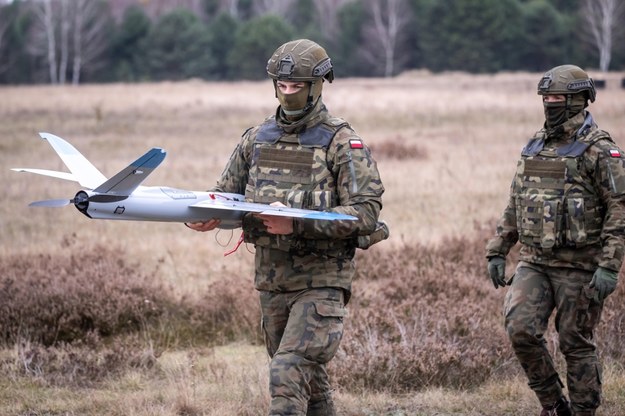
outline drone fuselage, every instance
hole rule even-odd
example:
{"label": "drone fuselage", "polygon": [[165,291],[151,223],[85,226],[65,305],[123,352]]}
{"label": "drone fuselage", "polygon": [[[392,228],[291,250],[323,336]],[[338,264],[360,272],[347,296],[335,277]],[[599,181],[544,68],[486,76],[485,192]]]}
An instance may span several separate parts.
{"label": "drone fuselage", "polygon": [[216,218],[221,220],[219,228],[239,228],[244,211],[226,210],[213,211],[190,206],[206,200],[231,201],[244,201],[243,196],[238,194],[209,192],[200,192],[183,190],[167,187],[157,187],[139,186],[130,196],[117,196],[109,194],[102,194],[87,190],[79,191],[73,201],[77,209],[89,218],[96,219],[128,220],[133,221],[182,222],[201,222]]}

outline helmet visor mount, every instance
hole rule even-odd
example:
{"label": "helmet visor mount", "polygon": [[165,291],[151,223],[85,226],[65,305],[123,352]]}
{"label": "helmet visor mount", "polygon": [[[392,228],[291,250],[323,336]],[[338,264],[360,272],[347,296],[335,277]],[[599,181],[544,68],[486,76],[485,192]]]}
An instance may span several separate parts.
{"label": "helmet visor mount", "polygon": [[282,58],[278,64],[278,79],[289,79],[292,75],[294,71],[295,67],[295,62],[291,54],[289,54]]}

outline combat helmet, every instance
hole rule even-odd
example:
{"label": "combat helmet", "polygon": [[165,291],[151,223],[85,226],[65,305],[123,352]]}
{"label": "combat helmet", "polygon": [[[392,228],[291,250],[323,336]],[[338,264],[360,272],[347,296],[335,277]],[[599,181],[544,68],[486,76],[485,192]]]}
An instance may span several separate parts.
{"label": "combat helmet", "polygon": [[[555,129],[580,112],[589,105],[587,101],[594,102],[596,97],[596,92],[594,82],[584,70],[574,65],[562,65],[553,68],[545,73],[539,82],[537,88],[537,93],[543,97],[543,102],[545,117],[545,124],[548,129]],[[566,99],[562,102],[549,102],[544,99],[546,95],[563,95]]]}
{"label": "combat helmet", "polygon": [[275,80],[296,81],[315,81],[319,79],[324,78],[331,82],[334,78],[331,60],[323,47],[312,41],[307,39],[300,39],[285,43],[278,48],[275,51],[268,61],[266,70],[270,78]]}
{"label": "combat helmet", "polygon": [[596,91],[594,81],[590,78],[586,72],[579,67],[574,65],[562,65],[553,68],[545,73],[539,82],[537,90],[539,95],[551,95],[556,94],[569,95],[583,93],[590,102],[594,102],[596,97]]}
{"label": "combat helmet", "polygon": [[[333,68],[331,60],[323,47],[308,39],[300,39],[288,42],[278,47],[269,59],[266,68],[268,76],[273,80],[276,96],[281,103],[282,111],[291,116],[299,116],[309,111],[317,102],[320,96],[324,79],[331,83],[334,78]],[[280,93],[277,87],[277,81],[308,82],[308,88],[302,90],[301,92],[288,97]]]}

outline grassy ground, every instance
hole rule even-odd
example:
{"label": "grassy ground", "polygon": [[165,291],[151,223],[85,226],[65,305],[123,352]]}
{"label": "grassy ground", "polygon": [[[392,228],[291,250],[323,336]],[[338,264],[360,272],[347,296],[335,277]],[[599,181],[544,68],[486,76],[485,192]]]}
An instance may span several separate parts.
{"label": "grassy ground", "polygon": [[[208,350],[168,352],[159,359],[159,370],[147,373],[143,371],[128,371],[124,375],[108,381],[96,389],[45,387],[27,379],[5,380],[0,381],[0,412],[4,415],[124,416],[223,415],[265,415],[269,399],[266,391],[267,361],[264,349],[244,344],[233,344]],[[519,377],[512,377],[475,388],[462,390],[435,388],[398,395],[370,392],[348,392],[338,389],[336,396],[339,414],[347,416],[406,416],[459,415],[470,416],[537,415],[539,411],[534,396],[527,387],[525,380]],[[614,416],[625,414],[625,379],[622,368],[606,368],[604,404],[597,415]]]}
{"label": "grassy ground", "polygon": [[[109,246],[119,258],[135,266],[180,297],[199,303],[215,282],[228,278],[251,292],[252,256],[243,246],[234,256],[222,257],[236,236],[224,231],[209,235],[190,232],[179,224],[91,221],[71,207],[60,209],[26,208],[29,201],[73,196],[78,189],[74,183],[9,171],[13,166],[66,170],[55,154],[36,134],[45,130],[69,140],[109,177],[154,145],[166,148],[169,157],[145,184],[201,190],[213,185],[242,132],[271,113],[276,104],[270,82],[208,83],[193,81],[180,83],[62,87],[40,86],[0,87],[0,183],[5,194],[0,209],[0,258],[41,255],[60,256]],[[390,224],[392,236],[383,248],[391,253],[413,243],[436,248],[454,237],[471,238],[484,232],[503,209],[519,150],[542,122],[542,109],[535,88],[540,74],[507,74],[472,76],[458,73],[435,75],[415,71],[393,79],[339,79],[325,88],[324,98],[333,114],[346,118],[374,150],[386,188],[382,217]],[[267,406],[267,359],[262,348],[252,342],[237,340],[216,346],[175,344],[152,356],[148,336],[141,347],[152,360],[150,366],[128,367],[91,386],[48,383],[43,374],[24,373],[25,360],[20,345],[6,346],[0,353],[5,377],[0,380],[0,415],[263,415]],[[501,374],[482,384],[460,390],[437,387],[397,394],[337,387],[337,402],[343,415],[536,415],[537,402],[516,370],[509,376]],[[622,73],[606,75],[607,85],[591,108],[597,122],[625,148],[625,91],[619,88]],[[605,399],[599,415],[625,415],[625,372],[616,362],[605,368]],[[355,284],[365,298],[369,287],[363,281]],[[397,150],[413,156],[407,158],[397,157]]]}

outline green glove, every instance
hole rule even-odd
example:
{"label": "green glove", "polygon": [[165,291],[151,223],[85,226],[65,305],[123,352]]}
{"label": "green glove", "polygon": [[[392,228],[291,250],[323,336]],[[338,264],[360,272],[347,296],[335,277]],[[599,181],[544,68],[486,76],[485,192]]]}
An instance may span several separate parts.
{"label": "green glove", "polygon": [[589,286],[592,288],[595,287],[595,293],[594,297],[596,301],[601,302],[616,289],[618,278],[618,272],[601,267],[599,267],[595,272]]}
{"label": "green glove", "polygon": [[502,287],[506,287],[505,272],[505,267],[506,261],[504,257],[498,256],[493,256],[488,259],[488,273],[493,283],[495,288]]}

